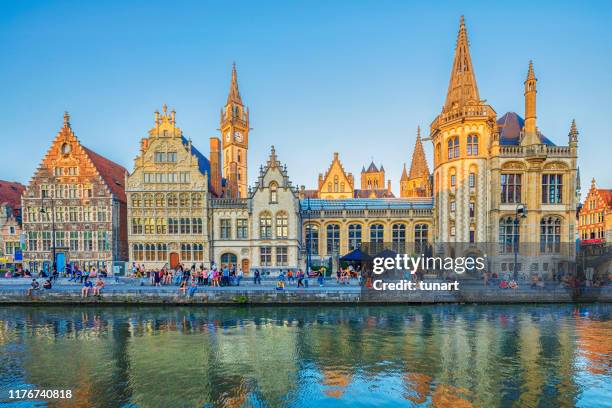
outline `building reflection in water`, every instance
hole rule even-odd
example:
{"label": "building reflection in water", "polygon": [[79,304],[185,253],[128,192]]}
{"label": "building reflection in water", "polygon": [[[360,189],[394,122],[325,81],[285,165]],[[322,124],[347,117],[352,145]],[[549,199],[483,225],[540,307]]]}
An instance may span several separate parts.
{"label": "building reflection in water", "polygon": [[329,400],[407,406],[463,407],[512,405],[529,406],[573,406],[580,402],[596,403],[610,391],[612,345],[609,340],[612,332],[608,306],[594,305],[582,310],[571,306],[537,306],[479,307],[443,305],[432,307],[226,308],[4,308],[0,310],[0,384],[4,387],[29,385],[38,388],[73,389],[74,399],[63,404],[98,407],[125,405],[147,407],[188,406],[312,406]]}

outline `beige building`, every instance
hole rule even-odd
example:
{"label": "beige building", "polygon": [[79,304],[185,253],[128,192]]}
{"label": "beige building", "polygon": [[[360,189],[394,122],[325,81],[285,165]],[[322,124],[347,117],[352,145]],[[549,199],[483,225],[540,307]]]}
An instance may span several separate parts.
{"label": "beige building", "polygon": [[147,268],[159,268],[165,265],[172,267],[182,264],[188,267],[195,263],[207,263],[209,259],[208,234],[208,189],[210,166],[208,159],[193,146],[191,140],[185,137],[176,123],[174,111],[168,112],[165,104],[161,113],[155,112],[155,125],[141,141],[140,151],[134,162],[133,171],[126,178],[126,192],[128,200],[129,240],[130,261],[142,264]]}
{"label": "beige building", "polygon": [[21,196],[26,187],[17,182],[11,182],[0,180],[0,264],[21,264],[22,262],[15,257],[22,249],[21,239],[22,231]]}
{"label": "beige building", "polygon": [[[469,49],[466,27],[462,17],[459,32],[447,95],[442,111],[431,124],[430,136],[434,149],[435,242],[440,243],[498,243],[499,256],[495,259],[493,267],[502,271],[514,269],[512,253],[515,245],[519,246],[523,259],[517,268],[520,272],[560,270],[570,254],[576,231],[575,215],[578,202],[576,194],[577,166],[577,131],[573,125],[566,146],[557,146],[542,134],[536,123],[536,77],[531,63],[524,83],[525,119],[510,111],[498,120],[495,110],[480,97]],[[515,222],[517,208],[526,210],[526,217],[521,217]]]}

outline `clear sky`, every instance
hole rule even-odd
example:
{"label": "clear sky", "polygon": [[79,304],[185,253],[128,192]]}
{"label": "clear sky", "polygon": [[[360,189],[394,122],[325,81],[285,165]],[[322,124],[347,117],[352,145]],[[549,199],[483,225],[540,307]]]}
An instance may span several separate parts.
{"label": "clear sky", "polygon": [[[480,95],[490,103],[500,116],[509,110],[523,114],[523,83],[529,59],[533,59],[538,81],[538,124],[542,132],[557,144],[566,144],[571,118],[575,118],[580,132],[579,159],[584,194],[594,176],[600,186],[612,188],[612,152],[610,120],[612,116],[612,31],[609,27],[612,5],[608,2],[492,2],[322,1],[318,2],[166,1],[3,1],[0,15],[2,155],[0,162],[0,179],[28,182],[60,127],[64,110],[70,111],[73,128],[83,144],[132,170],[140,139],[153,125],[153,112],[165,103],[177,110],[177,123],[198,148],[208,154],[208,137],[218,134],[219,111],[227,96],[232,61],[236,61],[241,94],[251,111],[249,178],[252,183],[273,144],[295,184],[315,188],[318,174],[326,170],[336,150],[347,170],[356,174],[372,160],[383,164],[397,194],[402,164],[410,161],[417,125],[428,131],[429,124],[441,110],[447,88],[460,14],[465,16]],[[425,144],[431,170],[431,144]]]}

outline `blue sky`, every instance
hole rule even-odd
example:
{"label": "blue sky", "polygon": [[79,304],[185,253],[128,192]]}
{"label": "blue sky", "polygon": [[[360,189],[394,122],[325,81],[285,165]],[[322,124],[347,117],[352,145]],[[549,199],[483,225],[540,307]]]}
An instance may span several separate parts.
{"label": "blue sky", "polygon": [[[570,121],[575,117],[580,132],[579,159],[584,193],[595,175],[600,186],[612,188],[612,148],[609,123],[612,113],[612,31],[608,28],[612,7],[606,2],[456,2],[357,1],[317,2],[261,2],[53,1],[5,1],[0,19],[0,69],[2,136],[1,179],[27,182],[61,126],[64,109],[70,111],[73,128],[82,143],[131,170],[140,140],[153,125],[153,112],[165,103],[177,110],[177,123],[200,150],[208,153],[208,137],[218,134],[219,110],[227,96],[232,60],[237,63],[241,95],[251,111],[249,178],[252,183],[273,144],[295,184],[315,187],[318,173],[327,169],[334,151],[338,151],[346,169],[357,176],[363,164],[383,162],[396,193],[403,163],[410,161],[417,124],[426,129],[441,109],[448,84],[459,17],[465,15],[480,94],[501,115],[508,111],[523,112],[523,83],[529,59],[533,58],[538,82],[538,125],[544,134],[558,144],[566,144]],[[431,167],[431,145],[425,145]]]}

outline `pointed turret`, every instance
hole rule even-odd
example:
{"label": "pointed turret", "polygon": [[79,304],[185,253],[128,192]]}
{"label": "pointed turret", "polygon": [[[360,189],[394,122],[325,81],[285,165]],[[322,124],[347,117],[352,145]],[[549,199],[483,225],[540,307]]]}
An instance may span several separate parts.
{"label": "pointed turret", "polygon": [[232,68],[232,75],[230,88],[227,101],[228,104],[235,103],[241,105],[243,104],[241,98],[239,91],[237,77],[236,65],[234,61]]}
{"label": "pointed turret", "polygon": [[467,32],[463,15],[461,16],[460,25],[456,45],[454,59],[446,100],[444,105],[443,112],[449,111],[464,105],[468,102],[473,101],[479,102],[480,99],[473,67],[469,49],[469,44]]}
{"label": "pointed turret", "polygon": [[417,136],[414,149],[410,168],[409,177],[411,179],[422,177],[429,177],[429,171],[421,139],[420,132],[420,126],[417,129]]}
{"label": "pointed turret", "polygon": [[[536,96],[537,92],[536,87],[537,80],[534,73],[533,62],[530,60],[526,79],[524,83],[525,109],[525,117],[524,132],[527,137],[537,135],[536,114]],[[539,142],[539,138],[537,137],[533,139],[537,139],[536,143]]]}
{"label": "pointed turret", "polygon": [[578,140],[578,138],[579,132],[578,132],[576,124],[575,119],[573,119],[571,124],[570,129],[568,136],[569,140],[570,143],[579,141]]}
{"label": "pointed turret", "polygon": [[403,164],[403,169],[402,174],[400,180],[401,181],[406,181],[408,180],[408,176],[406,167],[406,163]]}

